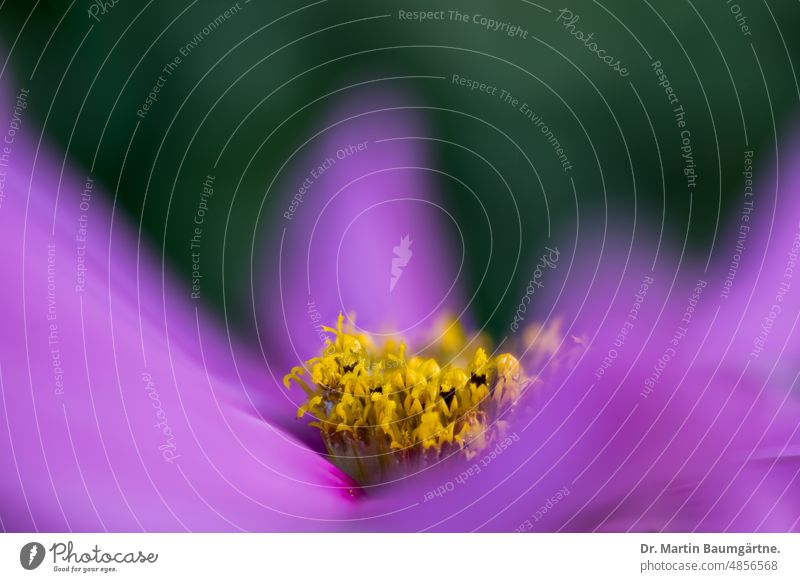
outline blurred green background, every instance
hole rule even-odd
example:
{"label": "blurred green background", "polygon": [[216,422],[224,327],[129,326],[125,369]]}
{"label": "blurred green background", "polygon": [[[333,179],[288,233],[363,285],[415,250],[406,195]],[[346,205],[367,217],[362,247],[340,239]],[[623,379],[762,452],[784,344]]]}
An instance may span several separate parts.
{"label": "blurred green background", "polygon": [[[495,229],[495,254],[487,281],[508,281],[519,247],[515,210],[505,189],[513,190],[523,223],[522,265],[533,265],[548,237],[545,192],[553,229],[574,228],[576,208],[570,178],[578,194],[582,227],[602,228],[605,217],[627,242],[635,214],[638,229],[648,230],[680,246],[687,237],[689,252],[705,262],[717,231],[741,205],[743,150],[755,149],[756,168],[765,167],[774,151],[774,138],[791,128],[800,96],[790,62],[800,55],[800,4],[793,1],[573,1],[566,5],[520,1],[462,1],[449,3],[333,0],[317,2],[241,1],[234,13],[193,48],[166,82],[144,118],[136,115],[165,66],[208,24],[237,3],[212,1],[173,1],[63,2],[4,1],[0,10],[0,36],[16,86],[30,88],[31,120],[85,173],[94,176],[155,245],[189,288],[192,268],[188,246],[202,183],[208,173],[216,174],[216,193],[203,237],[204,302],[221,314],[225,291],[227,317],[244,333],[252,331],[250,304],[250,249],[254,234],[264,242],[278,225],[283,202],[269,198],[258,219],[265,192],[285,158],[313,133],[336,97],[321,99],[294,115],[305,104],[348,85],[382,77],[441,76],[449,78],[406,81],[417,104],[424,107],[430,135],[439,139],[435,164],[464,181],[491,208],[493,224],[514,226]],[[477,286],[487,255],[485,221],[477,204],[462,204],[464,193],[444,180],[440,184],[467,236],[468,272]],[[454,73],[506,89],[541,115],[568,154],[573,170],[564,172],[546,138],[514,108],[492,96],[458,87],[448,80]],[[670,106],[650,63],[660,60],[688,118],[698,176],[691,217],[679,135]],[[398,10],[456,10],[514,24],[528,31],[528,38],[511,37],[470,22],[400,20]],[[555,18],[563,7],[580,16],[574,28],[593,33],[598,45],[622,61],[631,73],[624,79],[599,60]],[[505,285],[482,285],[477,306],[479,318],[487,319],[498,302],[502,305],[488,328],[500,331],[519,299],[516,289],[504,297]],[[474,149],[497,169],[507,184],[488,166],[447,140]],[[247,161],[275,128],[279,128],[249,166]],[[276,181],[277,188],[293,189],[286,173]],[[212,165],[230,138],[216,170]]]}

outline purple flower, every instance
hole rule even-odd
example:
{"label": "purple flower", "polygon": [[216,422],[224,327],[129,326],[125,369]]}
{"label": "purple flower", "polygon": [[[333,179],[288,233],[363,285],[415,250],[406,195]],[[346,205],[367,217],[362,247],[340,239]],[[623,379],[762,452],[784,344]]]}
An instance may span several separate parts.
{"label": "purple flower", "polygon": [[[616,241],[581,230],[553,240],[559,256],[530,289],[527,280],[514,291],[529,298],[508,335],[528,374],[536,377],[508,418],[508,430],[470,458],[456,450],[390,484],[360,487],[324,453],[317,431],[294,417],[305,396],[280,382],[287,370],[320,353],[339,312],[355,315],[358,328],[375,336],[400,335],[420,351],[444,312],[471,326],[459,226],[437,193],[446,176],[433,160],[423,113],[408,96],[368,90],[344,101],[306,144],[287,157],[286,171],[268,191],[270,232],[253,267],[253,313],[259,324],[258,342],[244,343],[193,303],[189,291],[172,280],[156,249],[147,245],[90,178],[75,174],[27,125],[14,138],[4,171],[0,213],[3,343],[0,359],[0,467],[0,520],[8,531],[273,530],[618,531],[780,531],[800,529],[798,402],[794,389],[797,355],[794,329],[800,309],[796,265],[800,174],[795,143],[757,195],[754,214],[717,241],[711,269],[687,262],[681,253],[648,240]],[[15,104],[3,95],[0,111],[12,111]],[[736,249],[743,231],[748,232],[743,252]]]}

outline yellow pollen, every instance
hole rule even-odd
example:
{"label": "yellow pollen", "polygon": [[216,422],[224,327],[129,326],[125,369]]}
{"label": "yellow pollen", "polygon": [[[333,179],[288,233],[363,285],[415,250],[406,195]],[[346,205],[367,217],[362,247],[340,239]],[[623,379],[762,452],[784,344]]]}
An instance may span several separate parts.
{"label": "yellow pollen", "polygon": [[474,347],[455,321],[427,353],[407,357],[406,344],[393,338],[378,346],[369,335],[345,329],[341,313],[336,328],[323,328],[332,335],[321,355],[293,368],[283,381],[287,388],[293,381],[307,393],[306,402],[298,409],[298,417],[309,416],[312,425],[319,428],[323,440],[334,462],[362,484],[379,482],[391,476],[421,468],[424,464],[451,454],[465,454],[469,459],[502,435],[506,423],[498,420],[503,412],[516,404],[526,381],[520,362],[508,352],[491,357],[482,347]]}

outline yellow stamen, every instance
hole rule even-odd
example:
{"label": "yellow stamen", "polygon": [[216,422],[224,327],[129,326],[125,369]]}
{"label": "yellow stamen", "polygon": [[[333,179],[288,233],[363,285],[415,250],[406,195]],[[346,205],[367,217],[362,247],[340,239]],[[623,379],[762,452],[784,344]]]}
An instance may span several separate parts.
{"label": "yellow stamen", "polygon": [[[462,452],[468,457],[474,456],[497,437],[502,423],[497,422],[501,413],[516,404],[525,380],[520,362],[508,352],[491,358],[483,348],[471,345],[458,324],[453,322],[431,353],[406,358],[406,344],[396,339],[389,339],[379,348],[371,337],[344,328],[344,316],[340,315],[335,328],[323,328],[333,336],[321,355],[306,362],[305,367],[296,366],[283,380],[287,387],[293,381],[306,391],[308,398],[298,411],[298,417],[309,415],[337,464],[364,484],[379,481],[398,468],[409,470],[428,460]],[[302,377],[306,370],[310,371],[311,387]],[[428,356],[432,354],[448,358],[442,361]]]}

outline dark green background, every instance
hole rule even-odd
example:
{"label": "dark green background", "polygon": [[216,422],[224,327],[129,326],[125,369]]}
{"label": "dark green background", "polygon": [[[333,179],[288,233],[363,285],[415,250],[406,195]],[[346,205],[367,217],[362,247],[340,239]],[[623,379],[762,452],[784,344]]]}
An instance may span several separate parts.
{"label": "dark green background", "polygon": [[[639,228],[658,234],[664,212],[665,236],[680,246],[688,231],[689,251],[705,261],[716,229],[741,204],[742,153],[746,148],[739,100],[758,167],[764,168],[774,150],[773,119],[779,136],[789,131],[798,106],[798,90],[790,62],[800,51],[800,3],[789,1],[739,1],[753,36],[743,36],[725,0],[631,1],[540,3],[554,10],[567,6],[582,17],[578,29],[594,32],[599,45],[626,63],[632,75],[622,80],[555,22],[555,17],[523,1],[430,3],[331,0],[297,12],[269,26],[264,26],[307,3],[252,1],[193,50],[167,84],[149,115],[140,123],[121,177],[120,170],[138,119],[136,113],[164,65],[200,30],[233,2],[121,1],[96,23],[87,16],[89,1],[63,2],[5,2],[0,10],[0,40],[11,53],[9,68],[17,86],[31,89],[32,121],[86,173],[91,172],[143,231],[187,283],[191,273],[188,243],[202,181],[231,132],[266,95],[299,74],[254,111],[233,138],[216,172],[218,193],[203,238],[204,295],[209,306],[221,313],[224,284],[228,317],[246,333],[249,329],[250,250],[253,233],[264,242],[279,221],[281,203],[268,199],[259,224],[255,222],[266,188],[287,156],[309,137],[334,100],[326,97],[293,117],[266,143],[245,175],[234,205],[231,194],[251,155],[271,131],[306,103],[344,86],[380,77],[461,74],[505,87],[540,112],[569,153],[584,226],[602,227],[606,216],[627,241],[635,209]],[[542,193],[523,157],[487,124],[442,109],[454,109],[492,123],[516,140],[536,165],[551,206],[553,229],[574,227],[575,206],[570,185],[547,142],[512,108],[441,80],[407,81],[416,104],[428,108],[429,135],[473,148],[493,164],[515,192],[523,222],[522,264],[532,264],[548,236]],[[462,150],[442,144],[435,149],[437,166],[463,180],[492,208],[496,250],[488,281],[507,281],[516,257],[517,237],[515,214],[497,174]],[[664,65],[688,115],[700,178],[691,219],[674,120],[647,58],[632,34]],[[399,22],[396,10],[425,8],[477,12],[524,26],[536,40],[523,40],[452,22]],[[485,223],[477,204],[459,204],[465,195],[451,182],[440,183],[468,237],[467,255],[474,280],[481,276],[487,252]],[[506,284],[482,286],[478,304],[479,316],[489,317]],[[506,296],[490,329],[503,326],[519,297]],[[655,137],[629,82],[635,86],[653,122]],[[666,197],[656,142],[664,160]],[[570,105],[583,129],[553,91]],[[225,237],[225,278],[221,273]],[[361,20],[387,13],[391,18]],[[293,187],[279,178],[279,188]]]}

